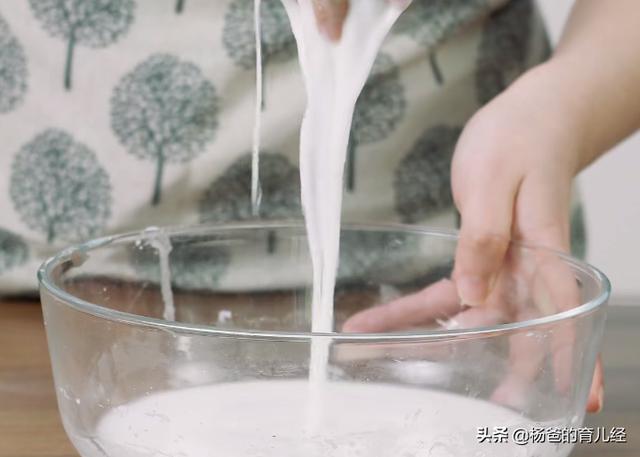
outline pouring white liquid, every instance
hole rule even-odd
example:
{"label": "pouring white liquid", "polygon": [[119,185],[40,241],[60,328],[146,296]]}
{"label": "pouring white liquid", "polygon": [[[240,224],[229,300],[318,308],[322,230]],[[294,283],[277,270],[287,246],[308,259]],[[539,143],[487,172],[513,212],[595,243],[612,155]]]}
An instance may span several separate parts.
{"label": "pouring white liquid", "polygon": [[310,1],[282,0],[285,5],[298,46],[298,52],[306,89],[307,105],[301,128],[300,150],[301,194],[313,269],[312,331],[331,332],[333,324],[333,300],[338,258],[343,185],[343,174],[353,113],[357,99],[366,81],[383,40],[402,11],[400,7],[384,0],[351,0],[349,14],[344,25],[342,38],[336,43],[329,42],[317,29],[316,21]]}
{"label": "pouring white liquid", "polygon": [[[89,443],[77,436],[74,440],[86,456],[150,457],[157,456],[201,457],[206,455],[268,457],[380,457],[399,456],[410,457],[527,456],[531,450],[513,444],[485,447],[476,440],[477,427],[530,427],[534,425],[513,412],[485,402],[439,392],[385,385],[337,382],[327,382],[326,377],[330,342],[329,338],[312,340],[309,381],[265,381],[225,383],[152,394],[113,409],[101,419]],[[351,12],[346,22],[342,39],[338,44],[329,43],[317,30],[310,1],[284,0],[297,42],[308,98],[300,139],[302,196],[313,269],[312,328],[314,332],[332,332],[334,291],[338,259],[343,171],[353,110],[383,39],[402,10],[381,0],[351,0]],[[259,205],[258,171],[261,91],[257,89],[257,106],[253,150],[252,204],[255,215]],[[173,318],[168,273],[168,246],[158,237],[154,243],[160,254],[166,318]],[[259,37],[259,0],[255,1],[256,30]],[[260,56],[258,50],[256,67],[260,73]],[[257,88],[262,86],[261,75],[257,79]],[[553,452],[544,455],[566,455]]]}
{"label": "pouring white liquid", "polygon": [[[301,128],[300,143],[301,196],[313,269],[312,332],[333,332],[334,292],[338,263],[343,184],[343,175],[353,114],[358,97],[363,88],[383,40],[402,11],[398,6],[382,0],[352,0],[339,43],[332,43],[319,32],[311,1],[283,0],[298,47],[298,54],[306,89],[307,105]],[[321,417],[330,346],[330,338],[315,338],[311,344],[308,432],[312,433]]]}

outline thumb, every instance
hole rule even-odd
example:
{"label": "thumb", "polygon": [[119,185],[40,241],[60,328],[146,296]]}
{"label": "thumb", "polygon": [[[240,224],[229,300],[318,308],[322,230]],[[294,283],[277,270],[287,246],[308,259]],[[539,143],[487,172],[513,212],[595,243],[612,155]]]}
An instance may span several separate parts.
{"label": "thumb", "polygon": [[332,41],[338,41],[341,37],[343,24],[348,12],[349,6],[348,0],[312,0],[318,28],[325,35]]}
{"label": "thumb", "polygon": [[466,181],[465,186],[467,190],[462,198],[457,199],[462,223],[455,257],[454,278],[462,304],[474,306],[483,304],[491,290],[502,265],[510,240],[514,203],[517,186],[512,184],[509,179],[502,179],[488,176],[495,173],[486,173],[486,177],[476,171],[472,182]]}

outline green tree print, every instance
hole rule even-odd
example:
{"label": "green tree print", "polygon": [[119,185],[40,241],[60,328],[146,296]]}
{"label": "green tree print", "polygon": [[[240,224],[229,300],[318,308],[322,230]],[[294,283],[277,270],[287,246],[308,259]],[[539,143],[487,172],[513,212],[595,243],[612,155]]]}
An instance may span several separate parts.
{"label": "green tree print", "polygon": [[196,65],[182,61],[172,55],[158,54],[150,57],[138,65],[128,74],[123,77],[114,90],[111,101],[111,120],[112,128],[121,143],[129,153],[138,158],[155,162],[156,170],[151,203],[156,206],[160,202],[162,181],[165,165],[169,163],[183,163],[191,160],[203,152],[207,144],[214,139],[218,124],[219,101],[214,85],[205,78],[200,69]]}
{"label": "green tree print", "polygon": [[584,210],[581,204],[575,206],[571,213],[570,226],[571,253],[575,256],[581,259],[585,259],[587,252],[587,233],[585,223]]}
{"label": "green tree print", "polygon": [[27,90],[27,64],[25,54],[21,45],[12,33],[5,19],[0,14],[0,113],[6,113],[15,109],[22,101]]}
{"label": "green tree print", "polygon": [[108,175],[99,163],[94,153],[85,145],[74,141],[70,134],[60,130],[50,129],[41,133],[23,147],[15,156],[10,181],[10,194],[15,210],[28,227],[44,234],[49,243],[59,240],[75,241],[92,237],[102,231],[111,214],[111,188]]}
{"label": "green tree print", "polygon": [[394,184],[396,209],[404,222],[415,223],[437,211],[451,207],[453,203],[450,178],[450,165],[455,146],[461,132],[461,128],[439,125],[427,129],[414,145],[408,154],[400,163],[395,172]]}
{"label": "green tree print", "polygon": [[50,35],[65,40],[67,45],[64,75],[64,86],[66,90],[70,90],[72,86],[72,71],[75,46],[80,45],[92,48],[101,48],[111,45],[127,33],[134,19],[135,4],[133,0],[28,0],[35,16],[42,24],[44,28]]}
{"label": "green tree print", "polygon": [[[225,171],[206,191],[200,201],[200,222],[208,222],[221,223],[235,221],[242,221],[254,219],[251,202],[251,154],[247,153],[242,156]],[[300,180],[298,168],[294,165],[283,155],[266,152],[262,152],[260,160],[260,171],[262,195],[258,218],[266,220],[301,218],[300,187]]]}
{"label": "green tree print", "polygon": [[[210,289],[216,285],[227,269],[230,261],[229,251],[224,247],[208,244],[206,240],[200,240],[185,242],[178,240],[172,239],[172,249],[169,255],[169,265],[172,287],[177,289],[196,290]],[[159,256],[156,248],[147,244],[143,244],[133,250],[131,259],[135,268],[149,280],[159,282],[161,277]]]}
{"label": "green tree print", "polygon": [[413,0],[412,3],[400,17],[392,30],[394,33],[408,35],[420,44],[426,47],[428,51],[428,58],[435,81],[439,84],[443,84],[444,77],[437,59],[437,50],[438,46],[457,33],[463,28],[474,20],[483,12],[489,9],[489,0]]}
{"label": "green tree print", "polygon": [[0,274],[25,263],[28,257],[28,249],[26,243],[17,235],[6,230],[0,228]]}
{"label": "green tree print", "polygon": [[[250,153],[246,153],[228,168],[225,173],[212,183],[203,196],[200,202],[200,220],[204,223],[221,223],[256,219],[252,212],[251,195],[251,180],[252,170]],[[258,219],[265,220],[298,219],[302,217],[302,212],[300,200],[300,180],[298,168],[289,162],[285,156],[276,153],[262,152],[260,160],[260,181],[262,192],[262,198],[260,203]],[[275,233],[271,232],[268,237],[268,252],[273,253],[276,249],[276,242]]]}
{"label": "green tree print", "polygon": [[531,0],[511,0],[508,5],[492,14],[486,23],[479,46],[475,79],[477,96],[480,104],[484,105],[504,90],[521,74],[526,70],[531,40],[534,8]]}
{"label": "green tree print", "polygon": [[[240,67],[246,70],[255,69],[256,59],[255,31],[254,22],[254,0],[232,0],[225,15],[222,41],[228,56]],[[288,61],[297,54],[297,45],[285,9],[280,0],[266,0],[261,2],[261,39],[263,72],[270,63],[274,63]],[[263,87],[263,96],[265,91]]]}
{"label": "green tree print", "polygon": [[393,268],[397,274],[398,269],[403,267],[401,259],[407,252],[407,238],[399,233],[380,231],[354,231],[348,230],[341,232],[339,262],[337,277],[340,284],[349,284],[360,283],[378,279],[388,279],[381,273]]}
{"label": "green tree print", "polygon": [[399,71],[393,60],[389,55],[381,53],[376,59],[372,68],[372,72],[359,97],[355,107],[350,135],[346,167],[346,189],[353,192],[355,185],[355,165],[357,148],[362,145],[383,140],[393,132],[405,113],[406,103],[404,88],[401,82]]}
{"label": "green tree print", "polygon": [[176,4],[175,9],[176,14],[181,14],[183,11],[186,0],[176,0]]}

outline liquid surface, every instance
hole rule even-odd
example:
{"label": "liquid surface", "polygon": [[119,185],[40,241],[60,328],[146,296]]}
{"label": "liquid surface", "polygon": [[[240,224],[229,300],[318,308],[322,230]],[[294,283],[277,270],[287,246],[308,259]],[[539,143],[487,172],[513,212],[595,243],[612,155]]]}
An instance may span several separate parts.
{"label": "liquid surface", "polygon": [[212,385],[154,394],[112,410],[99,423],[94,441],[110,457],[142,457],[159,456],[192,457],[214,456],[229,457],[491,457],[557,456],[555,452],[546,454],[530,453],[531,449],[512,444],[494,445],[478,444],[477,427],[507,426],[512,428],[517,425],[530,428],[534,425],[513,412],[486,402],[434,391],[372,384],[354,384],[343,382],[327,382],[325,390],[325,416],[313,436],[307,436],[304,429],[305,403],[308,393],[307,381],[255,381]]}

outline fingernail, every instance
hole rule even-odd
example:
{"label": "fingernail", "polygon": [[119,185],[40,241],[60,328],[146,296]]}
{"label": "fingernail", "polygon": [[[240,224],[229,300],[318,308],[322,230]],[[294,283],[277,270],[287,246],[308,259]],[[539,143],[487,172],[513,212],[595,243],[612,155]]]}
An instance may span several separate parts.
{"label": "fingernail", "polygon": [[456,278],[456,283],[460,299],[463,305],[476,306],[483,304],[484,301],[488,292],[488,286],[487,281],[480,277],[474,276],[463,276],[457,279]]}

